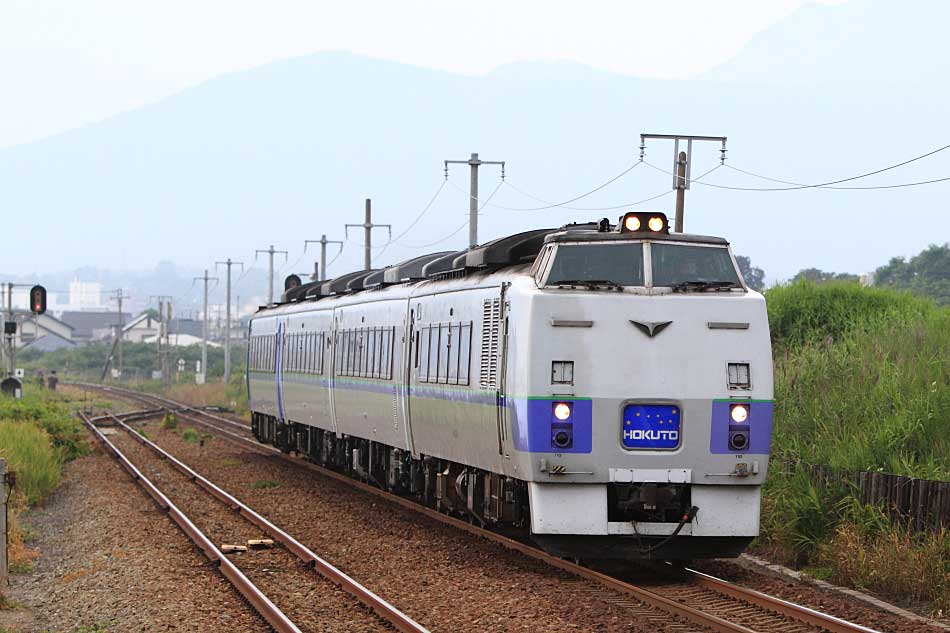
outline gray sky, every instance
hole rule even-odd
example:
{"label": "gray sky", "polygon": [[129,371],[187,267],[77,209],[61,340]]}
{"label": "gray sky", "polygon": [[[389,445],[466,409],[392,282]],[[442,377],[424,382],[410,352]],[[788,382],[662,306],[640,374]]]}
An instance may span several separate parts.
{"label": "gray sky", "polygon": [[[344,1],[272,0],[265,2],[245,0],[170,0],[148,3],[123,0],[0,0],[0,148],[26,142],[132,109],[224,73],[258,66],[274,60],[328,50],[341,50],[465,74],[482,74],[506,63],[530,60],[568,60],[623,74],[665,78],[689,78],[730,58],[754,35],[804,4],[803,0],[683,0],[679,2],[612,0],[483,0],[477,3],[452,0],[348,0]],[[842,0],[819,0],[820,4],[840,4]]]}

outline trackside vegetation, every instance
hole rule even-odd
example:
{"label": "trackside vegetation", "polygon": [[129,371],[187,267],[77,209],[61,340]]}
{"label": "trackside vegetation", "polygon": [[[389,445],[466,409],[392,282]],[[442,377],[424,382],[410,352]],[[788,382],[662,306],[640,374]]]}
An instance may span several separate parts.
{"label": "trackside vegetation", "polygon": [[9,510],[11,532],[9,556],[11,571],[28,570],[35,554],[23,545],[23,528],[18,520],[19,514],[28,507],[42,502],[59,485],[63,464],[88,452],[89,448],[84,431],[62,395],[46,391],[36,385],[27,384],[23,399],[0,398],[0,454],[7,462],[8,470],[16,473],[16,484],[11,494]]}
{"label": "trackside vegetation", "polygon": [[756,546],[774,558],[811,569],[814,574],[840,582],[924,603],[937,611],[950,609],[950,531],[913,532],[910,525],[890,519],[882,508],[863,505],[848,482],[817,482],[805,465],[823,465],[840,472],[877,471],[919,478],[950,480],[950,310],[918,296],[892,290],[862,287],[852,283],[816,283],[801,281],[766,291],[774,353],[776,416],[773,441],[773,459],[763,500],[762,535]]}

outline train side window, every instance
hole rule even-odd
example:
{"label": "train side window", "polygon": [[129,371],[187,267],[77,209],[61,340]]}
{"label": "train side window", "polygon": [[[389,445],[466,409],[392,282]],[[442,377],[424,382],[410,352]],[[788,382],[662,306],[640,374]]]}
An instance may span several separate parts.
{"label": "train side window", "polygon": [[428,382],[428,363],[429,331],[429,327],[421,327],[418,333],[420,342],[419,361],[419,370],[418,374],[420,382]]}
{"label": "train side window", "polygon": [[429,331],[429,382],[439,382],[439,353],[442,348],[442,328],[438,325],[433,325]]}
{"label": "train side window", "polygon": [[453,323],[448,326],[447,361],[448,362],[447,377],[448,384],[458,385],[459,347],[460,349],[460,323]]}
{"label": "train side window", "polygon": [[379,378],[379,353],[376,347],[376,328],[372,327],[366,331],[366,338],[367,342],[366,349],[366,375],[372,378]]}
{"label": "train side window", "polygon": [[439,331],[438,364],[437,382],[444,384],[447,382],[448,361],[448,351],[450,344],[449,324],[439,324]]}
{"label": "train side window", "polygon": [[458,385],[469,385],[471,354],[472,322],[460,324],[460,330],[458,346],[459,352]]}
{"label": "train side window", "polygon": [[347,341],[348,335],[345,330],[337,333],[337,337],[338,339],[336,351],[337,355],[337,373],[340,375],[345,375],[345,370],[346,366],[345,364],[347,345],[348,347]]}
{"label": "train side window", "polygon": [[392,352],[394,328],[386,328],[381,331],[382,336],[381,359],[381,378],[388,380],[392,380]]}

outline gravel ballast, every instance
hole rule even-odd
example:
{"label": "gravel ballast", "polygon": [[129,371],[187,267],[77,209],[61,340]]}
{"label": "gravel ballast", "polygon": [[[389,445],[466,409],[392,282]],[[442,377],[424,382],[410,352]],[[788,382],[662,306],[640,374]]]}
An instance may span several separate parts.
{"label": "gravel ballast", "polygon": [[32,573],[12,576],[8,594],[20,607],[12,611],[0,611],[0,627],[23,633],[35,631],[72,632],[77,630],[140,631],[235,631],[262,632],[271,630],[224,578],[218,574],[199,550],[111,458],[96,447],[92,454],[66,464],[62,484],[42,508],[32,511],[24,519],[38,537],[30,545],[41,553]]}

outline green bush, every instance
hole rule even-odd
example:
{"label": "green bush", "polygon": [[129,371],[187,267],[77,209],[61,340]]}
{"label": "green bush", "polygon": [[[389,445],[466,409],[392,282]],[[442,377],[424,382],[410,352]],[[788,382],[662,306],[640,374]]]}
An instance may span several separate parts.
{"label": "green bush", "polygon": [[3,420],[0,424],[0,454],[7,462],[7,469],[16,473],[17,477],[14,490],[16,505],[34,504],[40,502],[55,489],[59,482],[61,474],[60,456],[48,433],[43,429],[28,423]]}
{"label": "green bush", "polygon": [[199,437],[197,431],[193,428],[188,428],[183,431],[182,436],[183,440],[190,443],[194,443],[198,441]]}
{"label": "green bush", "polygon": [[819,284],[805,280],[773,287],[765,293],[768,308],[769,322],[773,342],[780,351],[806,344],[837,342],[847,333],[884,322],[912,323],[935,310],[935,305],[931,300],[892,290],[862,287],[854,283],[834,282]]}
{"label": "green bush", "polygon": [[63,398],[47,391],[28,391],[21,399],[0,398],[0,420],[25,422],[43,429],[49,434],[53,445],[59,452],[63,462],[71,460],[88,452],[89,448],[86,434],[81,423],[72,413]]}
{"label": "green bush", "polygon": [[938,610],[950,602],[950,586],[938,578],[947,569],[933,564],[912,583],[911,575],[881,572],[888,560],[917,561],[950,547],[950,534],[912,536],[877,507],[863,506],[846,484],[818,484],[801,465],[817,464],[841,471],[877,470],[913,477],[950,480],[950,309],[937,307],[932,301],[892,290],[863,288],[855,284],[800,282],[771,289],[766,293],[775,359],[775,415],[772,446],[773,458],[763,496],[762,533],[757,546],[774,558],[800,565],[816,564],[839,582],[869,586],[883,592],[926,599]]}

